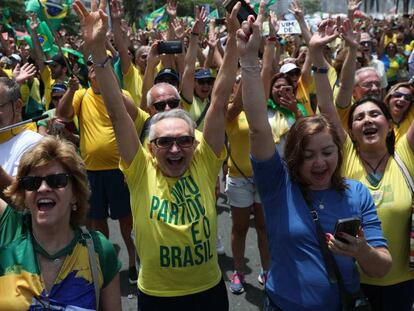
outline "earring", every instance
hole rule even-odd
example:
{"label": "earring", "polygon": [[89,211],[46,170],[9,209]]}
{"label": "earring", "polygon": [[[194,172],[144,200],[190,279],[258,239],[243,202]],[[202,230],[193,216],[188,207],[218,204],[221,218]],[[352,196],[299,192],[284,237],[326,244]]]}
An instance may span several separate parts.
{"label": "earring", "polygon": [[71,206],[72,211],[77,211],[78,209],[76,202],[75,204],[74,202]]}

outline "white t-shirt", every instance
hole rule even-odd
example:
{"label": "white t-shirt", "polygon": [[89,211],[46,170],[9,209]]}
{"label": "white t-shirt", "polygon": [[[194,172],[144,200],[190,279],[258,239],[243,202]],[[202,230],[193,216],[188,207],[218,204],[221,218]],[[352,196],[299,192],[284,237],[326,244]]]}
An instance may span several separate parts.
{"label": "white t-shirt", "polygon": [[20,159],[23,153],[40,140],[43,136],[37,133],[30,130],[24,130],[4,143],[0,144],[0,164],[7,174],[14,176],[17,174],[17,168],[19,164]]}

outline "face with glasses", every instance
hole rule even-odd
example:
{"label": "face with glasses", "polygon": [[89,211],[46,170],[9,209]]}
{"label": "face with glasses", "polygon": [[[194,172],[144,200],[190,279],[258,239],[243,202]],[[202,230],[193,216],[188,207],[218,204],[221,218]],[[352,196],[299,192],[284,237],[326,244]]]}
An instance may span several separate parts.
{"label": "face with glasses", "polygon": [[210,96],[214,83],[215,79],[213,78],[204,78],[202,79],[195,79],[194,89],[195,93],[199,98],[203,100],[207,98]]}
{"label": "face with glasses", "polygon": [[149,149],[151,153],[156,159],[163,174],[169,177],[181,177],[189,167],[195,148],[196,144],[189,125],[186,121],[180,118],[165,118],[153,125],[154,127],[155,138],[150,142]]}
{"label": "face with glasses", "polygon": [[50,227],[58,227],[69,226],[72,205],[77,201],[73,193],[70,175],[66,173],[64,168],[58,161],[53,161],[44,166],[34,168],[25,176],[21,177],[18,181],[18,185],[20,190],[24,191],[25,206],[30,210],[34,225]]}
{"label": "face with glasses", "polygon": [[180,101],[173,87],[163,85],[159,85],[161,86],[156,87],[151,90],[152,103],[150,107],[150,114],[153,115],[159,112],[166,111],[177,108],[181,108]]}
{"label": "face with glasses", "polygon": [[379,76],[373,70],[367,70],[360,73],[357,78],[357,82],[354,87],[353,95],[355,100],[358,100],[364,97],[369,96],[379,99],[381,99],[381,93],[382,91],[381,86],[381,82]]}
{"label": "face with glasses", "polygon": [[395,122],[400,122],[404,117],[406,113],[409,109],[413,101],[413,95],[410,89],[406,87],[399,87],[392,93],[389,99],[388,106],[392,117]]}

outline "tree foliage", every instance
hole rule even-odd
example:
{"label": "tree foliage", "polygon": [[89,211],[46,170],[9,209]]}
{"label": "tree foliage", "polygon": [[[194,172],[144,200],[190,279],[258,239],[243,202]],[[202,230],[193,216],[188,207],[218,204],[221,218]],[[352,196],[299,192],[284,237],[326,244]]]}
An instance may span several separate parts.
{"label": "tree foliage", "polygon": [[303,5],[305,9],[306,14],[312,14],[316,12],[321,11],[321,1],[319,0],[303,0]]}

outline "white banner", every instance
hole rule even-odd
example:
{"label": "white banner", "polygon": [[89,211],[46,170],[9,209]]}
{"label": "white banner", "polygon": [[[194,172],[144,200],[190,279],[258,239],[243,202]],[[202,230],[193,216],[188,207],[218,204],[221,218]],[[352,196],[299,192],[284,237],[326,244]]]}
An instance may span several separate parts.
{"label": "white banner", "polygon": [[295,20],[290,20],[288,21],[278,21],[279,27],[278,35],[279,34],[301,34],[301,31],[298,22]]}

